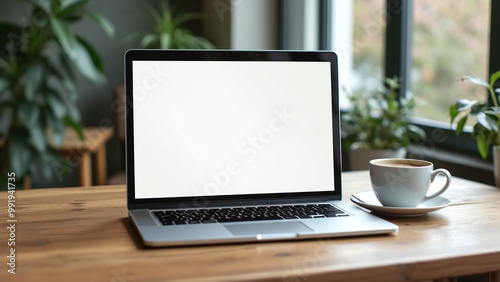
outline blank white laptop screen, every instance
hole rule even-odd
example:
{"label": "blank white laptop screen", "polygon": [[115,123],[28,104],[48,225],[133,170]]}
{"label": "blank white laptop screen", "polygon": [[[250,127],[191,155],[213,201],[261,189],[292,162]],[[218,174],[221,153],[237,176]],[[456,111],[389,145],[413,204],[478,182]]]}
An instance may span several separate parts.
{"label": "blank white laptop screen", "polygon": [[332,113],[330,62],[183,61],[133,61],[134,152],[135,194],[137,199],[228,195],[283,193],[317,191],[330,191],[334,189]]}

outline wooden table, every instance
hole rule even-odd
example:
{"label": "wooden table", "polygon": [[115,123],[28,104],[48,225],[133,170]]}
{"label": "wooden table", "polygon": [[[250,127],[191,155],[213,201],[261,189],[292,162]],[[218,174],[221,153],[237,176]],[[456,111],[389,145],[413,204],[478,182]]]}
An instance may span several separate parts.
{"label": "wooden table", "polygon": [[[4,239],[10,236],[5,226],[7,219],[5,210],[0,213],[0,254],[3,258],[0,270],[0,281],[246,281],[253,280],[280,281],[418,281],[498,271],[500,267],[500,189],[466,180],[454,178],[450,189],[443,195],[452,201],[452,205],[439,211],[418,218],[399,218],[383,217],[401,227],[397,234],[376,236],[298,241],[149,249],[144,247],[127,216],[125,186],[92,187],[81,189],[68,188],[16,191],[16,221],[15,239],[16,275],[7,273],[5,261],[10,252]],[[367,171],[343,173],[345,201],[354,193],[370,189]],[[0,192],[0,202],[7,203],[7,192]],[[500,281],[494,272],[490,277],[491,281]]]}
{"label": "wooden table", "polygon": [[70,166],[78,166],[79,172],[79,186],[92,186],[92,154],[95,154],[95,162],[96,184],[99,185],[105,185],[107,177],[106,150],[105,144],[113,135],[113,129],[105,127],[84,127],[83,129],[84,141],[80,140],[76,132],[72,129],[67,129],[65,135],[63,143],[58,149],[62,154],[66,156],[67,161]]}

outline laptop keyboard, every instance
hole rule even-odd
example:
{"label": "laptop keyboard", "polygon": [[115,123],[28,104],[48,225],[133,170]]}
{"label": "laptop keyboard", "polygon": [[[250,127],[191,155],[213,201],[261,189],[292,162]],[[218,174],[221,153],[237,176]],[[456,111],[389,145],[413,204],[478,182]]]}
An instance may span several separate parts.
{"label": "laptop keyboard", "polygon": [[329,204],[310,204],[306,205],[293,205],[271,206],[242,207],[234,208],[221,208],[199,209],[177,210],[169,210],[153,211],[153,213],[163,225],[207,224],[214,223],[223,223],[241,221],[274,220],[308,219],[315,218],[321,218],[342,217],[349,216],[347,213]]}

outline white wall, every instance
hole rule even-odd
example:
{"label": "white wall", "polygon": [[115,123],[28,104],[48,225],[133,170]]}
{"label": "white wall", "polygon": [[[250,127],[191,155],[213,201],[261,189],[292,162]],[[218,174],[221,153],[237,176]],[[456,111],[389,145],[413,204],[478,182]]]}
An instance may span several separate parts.
{"label": "white wall", "polygon": [[278,34],[277,30],[278,24],[277,0],[233,0],[233,8],[231,22],[231,49],[243,49],[266,50],[276,49],[278,44]]}
{"label": "white wall", "polygon": [[278,0],[205,0],[203,1],[204,19],[204,35],[216,45],[219,49],[272,50],[278,48]]}
{"label": "white wall", "polygon": [[332,2],[333,23],[331,41],[332,50],[337,53],[339,64],[339,89],[340,107],[344,108],[348,106],[349,102],[347,98],[348,93],[344,89],[346,88],[349,92],[352,85],[353,63],[353,4],[352,0],[331,0]]}
{"label": "white wall", "polygon": [[319,0],[288,0],[289,8],[285,13],[289,15],[285,20],[285,29],[289,30],[289,36],[287,44],[288,44],[290,50],[317,50],[319,42],[318,34],[319,34]]}

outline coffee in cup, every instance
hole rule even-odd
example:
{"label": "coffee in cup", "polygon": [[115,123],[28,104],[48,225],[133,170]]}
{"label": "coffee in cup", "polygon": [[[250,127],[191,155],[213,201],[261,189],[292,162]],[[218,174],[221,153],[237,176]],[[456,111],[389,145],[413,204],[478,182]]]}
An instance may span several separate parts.
{"label": "coffee in cup", "polygon": [[[451,174],[445,169],[433,169],[433,164],[429,161],[410,159],[399,159],[390,158],[386,159],[376,159],[370,161],[370,178],[373,190],[377,198],[383,206],[396,207],[415,207],[424,202],[440,195],[448,188],[451,181]],[[433,193],[429,194],[429,189],[436,176],[440,174],[446,176],[446,182],[442,188]]]}

